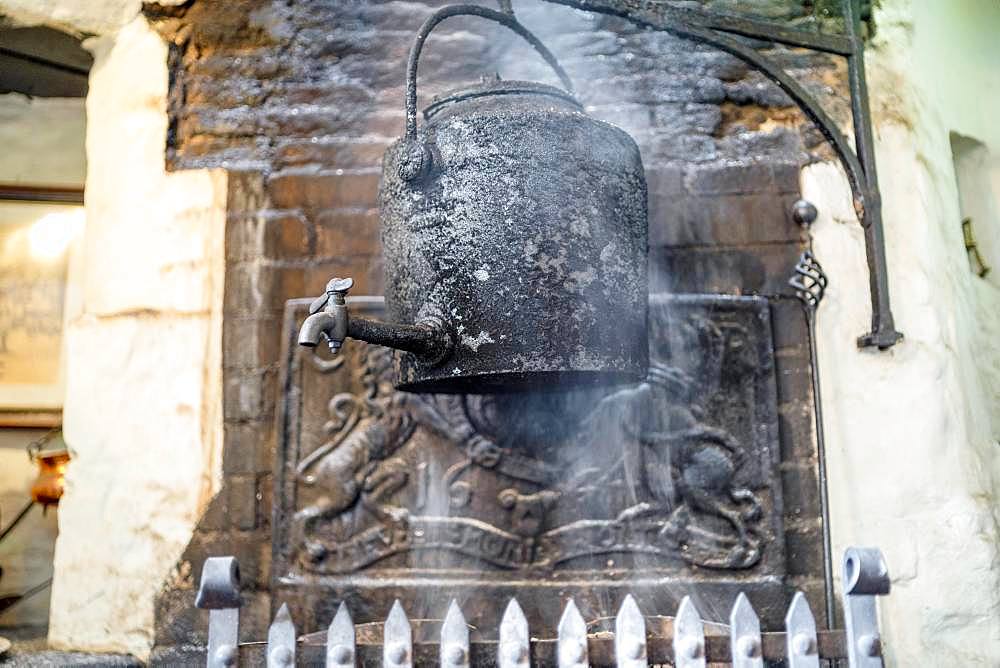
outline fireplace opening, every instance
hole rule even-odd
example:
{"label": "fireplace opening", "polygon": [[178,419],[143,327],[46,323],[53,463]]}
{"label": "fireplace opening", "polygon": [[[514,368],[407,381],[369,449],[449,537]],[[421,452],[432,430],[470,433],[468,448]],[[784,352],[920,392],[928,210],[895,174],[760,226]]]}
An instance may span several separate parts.
{"label": "fireplace opening", "polygon": [[[907,0],[628,1],[616,0],[316,0],[0,1],[0,213],[9,224],[0,229],[0,456],[0,607],[0,636],[18,638],[2,659],[126,664],[655,665],[998,664],[996,520],[1000,372],[994,165],[1000,138],[986,111],[996,96],[1000,8]],[[40,499],[60,495],[57,513],[26,505],[35,475]],[[66,448],[22,448],[56,428]]]}
{"label": "fireplace opening", "polygon": [[[178,107],[169,154],[174,166],[268,162],[268,173],[246,173],[230,206],[273,245],[257,260],[252,247],[234,249],[235,267],[275,283],[269,301],[249,310],[234,283],[229,306],[261,337],[280,330],[280,348],[228,372],[236,385],[272,360],[274,459],[251,489],[269,485],[270,516],[248,515],[234,528],[215,515],[203,535],[243,535],[250,548],[269,536],[268,563],[245,569],[242,590],[267,611],[243,637],[270,638],[265,654],[290,663],[319,652],[339,666],[362,656],[391,665],[428,662],[521,664],[526,658],[624,663],[729,656],[743,626],[787,631],[806,655],[835,657],[844,632],[811,613],[837,604],[824,593],[825,564],[815,463],[808,321],[798,294],[811,294],[816,268],[799,260],[806,248],[797,172],[809,154],[827,151],[792,99],[731,54],[680,36],[540,2],[514,7],[450,6],[408,14],[403,31],[398,5],[351,9],[354,27],[329,37],[330,61],[289,57],[265,103],[281,140],[261,150],[220,138],[204,125],[213,106],[259,123],[254,107],[234,107],[205,84],[236,45],[205,35],[175,53]],[[166,35],[205,16],[200,5],[153,13]],[[167,591],[161,598],[163,656],[172,656],[170,615],[184,599]],[[207,651],[234,651],[221,617],[228,608],[203,601],[221,630]],[[229,38],[267,53],[256,24],[250,21]],[[256,415],[232,415],[226,428],[247,435],[262,426]],[[773,659],[794,651],[773,639],[750,652]],[[364,34],[383,35],[392,46],[378,62]],[[311,19],[293,9],[269,21],[309,26]],[[220,563],[208,575],[235,591],[227,562]],[[263,63],[242,55],[250,79]],[[356,100],[350,114],[335,104],[342,97]],[[812,276],[806,288],[787,281]]]}

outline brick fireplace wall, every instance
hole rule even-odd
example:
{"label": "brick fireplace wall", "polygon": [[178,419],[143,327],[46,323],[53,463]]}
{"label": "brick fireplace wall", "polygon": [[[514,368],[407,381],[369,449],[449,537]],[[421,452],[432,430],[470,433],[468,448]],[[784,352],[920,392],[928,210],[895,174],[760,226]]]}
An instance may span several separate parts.
{"label": "brick fireplace wall", "polygon": [[[205,616],[192,608],[192,593],[204,557],[230,553],[239,557],[247,590],[241,635],[262,639],[272,609],[269,588],[270,531],[282,308],[287,299],[320,294],[331,275],[353,275],[356,295],[382,293],[376,200],[382,151],[403,129],[402,87],[406,54],[415,29],[440,2],[311,1],[247,0],[222,3],[197,0],[180,6],[147,5],[146,15],[171,45],[169,168],[219,167],[230,170],[223,335],[225,445],[223,489],[203,517],[170,585],[158,598],[156,638],[158,657],[204,638]],[[639,30],[625,22],[527,0],[515,4],[519,17],[547,43],[577,83],[578,95],[590,114],[626,128],[641,148],[649,186],[651,288],[676,292],[788,295],[787,280],[804,242],[790,215],[801,166],[826,153],[817,133],[780,91],[733,57],[663,34]],[[788,584],[805,590],[821,610],[820,542],[807,339],[801,309],[793,298],[771,301],[776,350]],[[420,68],[421,98],[498,71],[506,78],[550,79],[537,57],[506,33],[480,21],[453,18],[431,36]],[[844,73],[834,62],[792,51],[777,53],[837,113],[844,114]],[[808,13],[812,3],[787,0],[770,3],[794,19]]]}

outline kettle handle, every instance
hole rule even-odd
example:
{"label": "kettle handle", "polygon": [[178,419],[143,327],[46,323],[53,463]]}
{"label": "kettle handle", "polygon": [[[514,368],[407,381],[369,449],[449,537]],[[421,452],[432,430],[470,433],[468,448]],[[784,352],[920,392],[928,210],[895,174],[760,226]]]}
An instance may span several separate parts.
{"label": "kettle handle", "polygon": [[409,53],[406,75],[406,96],[405,101],[406,123],[406,138],[412,140],[416,138],[417,126],[417,71],[419,59],[424,43],[432,30],[441,22],[450,17],[462,15],[476,16],[494,21],[501,24],[525,39],[542,57],[554,71],[567,91],[572,94],[574,89],[571,81],[565,71],[548,48],[533,34],[529,31],[511,14],[475,5],[462,4],[446,6],[436,11],[426,19],[418,31]]}

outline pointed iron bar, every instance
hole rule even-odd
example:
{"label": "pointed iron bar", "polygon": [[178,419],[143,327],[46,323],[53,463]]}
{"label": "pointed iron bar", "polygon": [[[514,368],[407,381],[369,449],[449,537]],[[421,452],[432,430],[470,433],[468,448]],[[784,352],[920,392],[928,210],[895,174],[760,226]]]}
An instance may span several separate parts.
{"label": "pointed iron bar", "polygon": [[[385,621],[383,643],[357,645],[354,623],[346,606],[342,602],[327,631],[302,637],[303,662],[335,668],[374,664],[380,655],[383,667],[411,668],[420,656],[421,665],[428,665],[439,657],[442,667],[468,668],[472,665],[496,665],[500,668],[529,668],[532,661],[564,668],[582,668],[591,664],[636,668],[673,662],[674,668],[704,668],[707,663],[731,662],[732,668],[762,668],[764,661],[785,660],[789,668],[819,668],[821,659],[849,659],[851,668],[882,668],[882,649],[874,597],[889,593],[888,569],[880,551],[875,548],[850,548],[844,556],[844,603],[848,625],[846,633],[842,630],[818,632],[810,606],[801,591],[795,595],[785,617],[786,632],[760,633],[760,621],[744,592],[738,595],[730,615],[730,634],[706,637],[704,624],[690,597],[684,597],[676,613],[673,639],[657,636],[647,639],[645,621],[633,596],[626,596],[616,617],[614,637],[588,637],[586,623],[572,599],[568,601],[558,624],[558,640],[531,640],[526,618],[517,600],[511,599],[499,627],[499,640],[470,642],[469,628],[457,603],[452,601],[441,629],[440,643],[413,647],[413,630],[398,599]],[[282,605],[268,630],[267,643],[242,643],[264,649],[267,667],[284,668],[296,665],[298,638],[287,605]],[[197,606],[217,610],[214,606],[238,604],[238,589],[230,583],[207,587],[204,575]],[[221,656],[209,651],[208,667],[237,665],[238,652]],[[208,565],[209,574],[221,563],[235,561],[219,559]]]}
{"label": "pointed iron bar", "polygon": [[286,603],[282,605],[269,628],[266,652],[266,662],[267,668],[290,668],[295,665],[296,631]]}
{"label": "pointed iron bar", "polygon": [[442,668],[468,668],[470,664],[469,630],[464,617],[456,601],[452,600],[441,629],[440,654],[440,664]]}
{"label": "pointed iron bar", "polygon": [[819,668],[819,662],[818,643],[815,620],[808,603],[803,593],[799,591],[794,596],[785,618],[787,650],[787,668]]}
{"label": "pointed iron bar", "polygon": [[412,668],[413,664],[412,630],[408,619],[398,599],[394,603],[386,620],[383,633],[383,666],[390,668]]}
{"label": "pointed iron bar", "polygon": [[[563,611],[559,639],[533,639],[529,641],[530,652],[528,665],[547,665],[563,668],[584,668],[589,665],[616,666],[616,637],[609,633],[586,637],[586,624],[578,612],[567,605],[569,612]],[[400,664],[386,660],[386,645],[378,641],[357,642],[354,653],[354,666],[431,666],[439,663],[440,651],[439,638],[427,639],[407,646],[408,623],[403,614],[402,625],[388,623],[385,636],[389,651],[402,659]],[[328,656],[329,628],[297,638],[296,658],[298,665],[323,666]],[[821,631],[816,634],[819,659],[844,659],[848,656],[845,633],[840,631]],[[670,636],[655,635],[646,639],[646,665],[672,664],[674,660],[674,639]],[[708,665],[729,664],[732,656],[730,634],[705,635],[704,658]],[[469,665],[474,666],[498,666],[499,640],[475,640],[469,639]],[[761,654],[765,661],[784,661],[787,653],[787,634],[783,632],[761,633]],[[253,665],[264,665],[266,658],[266,644],[262,642],[245,642],[240,645],[242,659]],[[880,643],[866,641],[858,646],[880,649]],[[576,641],[569,646],[572,651],[563,650],[567,638],[575,637]],[[398,643],[401,628],[404,642]]]}
{"label": "pointed iron bar", "polygon": [[355,666],[356,644],[356,636],[354,624],[346,604],[342,602],[328,629],[326,651],[326,668],[346,668]]}
{"label": "pointed iron bar", "polygon": [[574,601],[570,599],[567,603],[559,622],[557,633],[558,637],[557,654],[559,668],[586,668],[589,664],[587,630],[586,624]]}
{"label": "pointed iron bar", "polygon": [[685,595],[680,604],[674,622],[674,640],[673,644],[675,668],[706,668],[704,627],[700,615],[690,597]]}
{"label": "pointed iron bar", "polygon": [[647,654],[645,621],[634,598],[629,594],[622,603],[615,621],[615,655],[618,668],[647,668]]}
{"label": "pointed iron bar", "polygon": [[740,591],[730,615],[730,644],[733,668],[763,668],[762,643],[759,619],[746,595]]}
{"label": "pointed iron bar", "polygon": [[528,623],[522,610],[516,599],[512,598],[507,607],[500,624],[498,651],[498,663],[501,668],[529,668],[530,656],[530,644]]}
{"label": "pointed iron bar", "polygon": [[209,641],[207,651],[207,668],[232,668],[239,665],[238,637],[239,633],[239,608],[228,608],[226,609],[211,610],[209,614]]}

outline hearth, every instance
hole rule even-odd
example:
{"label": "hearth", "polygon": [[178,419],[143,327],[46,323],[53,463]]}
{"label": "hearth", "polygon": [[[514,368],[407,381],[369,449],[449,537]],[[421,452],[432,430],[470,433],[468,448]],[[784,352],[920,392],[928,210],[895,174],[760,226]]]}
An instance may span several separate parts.
{"label": "hearth", "polygon": [[[650,282],[646,177],[638,145],[626,132],[586,115],[569,78],[550,51],[502,3],[499,11],[471,5],[444,7],[427,17],[408,56],[405,91],[406,134],[386,149],[378,193],[386,296],[347,296],[356,281],[340,272],[317,300],[292,299],[285,304],[268,591],[274,602],[266,647],[241,644],[236,629],[239,594],[234,560],[205,562],[199,606],[212,609],[209,665],[265,658],[270,666],[325,659],[327,665],[505,665],[704,665],[708,661],[754,666],[782,657],[794,666],[819,666],[819,658],[849,658],[851,666],[882,665],[873,595],[888,593],[888,571],[877,549],[851,549],[845,558],[847,630],[836,630],[832,578],[827,571],[825,630],[820,632],[795,578],[831,564],[825,489],[818,490],[822,535],[806,520],[787,526],[806,504],[801,490],[788,508],[783,493],[810,464],[779,453],[779,433],[790,395],[776,375],[782,334],[771,327],[777,302],[801,299],[809,326],[827,281],[810,250],[804,251],[788,294],[728,295],[664,291],[662,276]],[[460,14],[491,19],[528,41],[556,73],[563,88],[493,77],[438,97],[416,122],[417,67],[424,42],[439,22]],[[665,5],[658,10],[620,10],[612,3],[560,0],[717,45],[759,67],[804,108],[851,167],[858,160],[803,90],[729,34],[755,35],[823,51],[826,45],[750,22],[704,24]],[[872,238],[874,329],[863,344],[887,348],[895,342],[875,232]],[[854,182],[867,229],[878,231],[877,187]],[[807,226],[816,211],[801,203],[788,216]]]}

